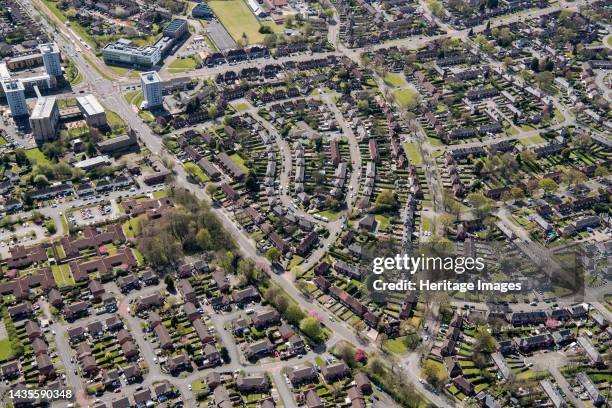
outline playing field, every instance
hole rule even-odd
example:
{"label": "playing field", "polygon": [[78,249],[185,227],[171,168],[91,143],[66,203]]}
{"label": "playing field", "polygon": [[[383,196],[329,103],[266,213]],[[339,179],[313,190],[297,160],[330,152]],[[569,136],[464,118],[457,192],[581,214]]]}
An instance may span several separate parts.
{"label": "playing field", "polygon": [[258,32],[260,24],[247,5],[243,0],[215,0],[207,2],[225,28],[235,41],[240,41],[245,33],[248,44],[259,43],[263,41],[264,35]]}

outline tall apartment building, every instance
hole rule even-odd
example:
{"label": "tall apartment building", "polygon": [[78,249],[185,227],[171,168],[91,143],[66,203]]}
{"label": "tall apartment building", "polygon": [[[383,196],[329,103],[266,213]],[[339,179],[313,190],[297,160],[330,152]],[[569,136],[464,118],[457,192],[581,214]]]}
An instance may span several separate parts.
{"label": "tall apartment building", "polygon": [[162,88],[161,80],[157,72],[153,71],[148,72],[140,73],[141,80],[141,84],[144,97],[142,107],[144,109],[150,109],[162,106],[163,103]]}
{"label": "tall apartment building", "polygon": [[60,52],[57,44],[53,43],[47,43],[39,45],[39,49],[42,55],[43,61],[46,71],[50,76],[55,77],[62,76],[62,72]]}
{"label": "tall apartment building", "polygon": [[57,126],[59,119],[59,110],[56,96],[52,96],[50,97],[42,97],[38,98],[29,120],[35,140],[40,143],[55,139],[57,132]]}
{"label": "tall apartment building", "polygon": [[21,80],[11,79],[4,79],[2,82],[2,87],[8,104],[13,117],[18,117],[28,115],[28,110],[25,95],[25,90]]}

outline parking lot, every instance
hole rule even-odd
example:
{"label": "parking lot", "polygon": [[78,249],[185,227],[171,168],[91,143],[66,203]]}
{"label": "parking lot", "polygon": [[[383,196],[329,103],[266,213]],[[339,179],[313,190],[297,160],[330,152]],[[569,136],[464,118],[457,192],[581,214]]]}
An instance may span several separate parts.
{"label": "parking lot", "polygon": [[101,201],[92,206],[89,206],[77,209],[67,215],[68,221],[71,225],[77,226],[90,225],[114,219],[119,216],[120,212],[115,200],[108,201]]}

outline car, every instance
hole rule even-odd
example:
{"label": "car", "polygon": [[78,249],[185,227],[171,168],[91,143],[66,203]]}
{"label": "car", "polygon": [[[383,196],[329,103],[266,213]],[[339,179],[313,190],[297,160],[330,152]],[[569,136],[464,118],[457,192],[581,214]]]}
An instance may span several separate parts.
{"label": "car", "polygon": [[190,390],[192,390],[192,386],[190,383],[188,386],[188,390],[192,391]]}

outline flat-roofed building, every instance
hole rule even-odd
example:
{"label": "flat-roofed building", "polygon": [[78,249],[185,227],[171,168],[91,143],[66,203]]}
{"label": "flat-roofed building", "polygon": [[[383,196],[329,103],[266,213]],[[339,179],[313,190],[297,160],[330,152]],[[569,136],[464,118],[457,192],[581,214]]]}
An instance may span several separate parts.
{"label": "flat-roofed building", "polygon": [[56,43],[52,43],[39,44],[39,49],[42,55],[43,61],[47,74],[54,77],[62,76],[61,58],[59,49]]}
{"label": "flat-roofed building", "polygon": [[13,117],[18,117],[28,115],[28,110],[25,95],[25,90],[24,85],[21,80],[9,79],[2,80],[2,87],[8,104]]}
{"label": "flat-roofed building", "polygon": [[77,104],[83,115],[86,121],[89,126],[98,127],[106,126],[108,124],[105,110],[94,95],[90,94],[82,97],[77,97]]}
{"label": "flat-roofed building", "polygon": [[153,71],[148,72],[143,72],[140,76],[141,80],[141,84],[143,92],[143,102],[141,108],[146,109],[150,109],[164,105],[163,104],[163,97],[161,80],[157,72]]}
{"label": "flat-roofed building", "polygon": [[38,142],[43,142],[55,139],[57,132],[57,126],[59,119],[59,109],[57,103],[57,99],[54,95],[50,97],[42,97],[38,98],[35,106],[30,116],[29,120],[35,140]]}
{"label": "flat-roofed building", "polygon": [[134,67],[149,69],[160,63],[162,56],[161,48],[153,46],[136,47],[128,40],[122,39],[113,44],[107,44],[103,49],[103,58],[105,62],[110,65],[116,65]]}

